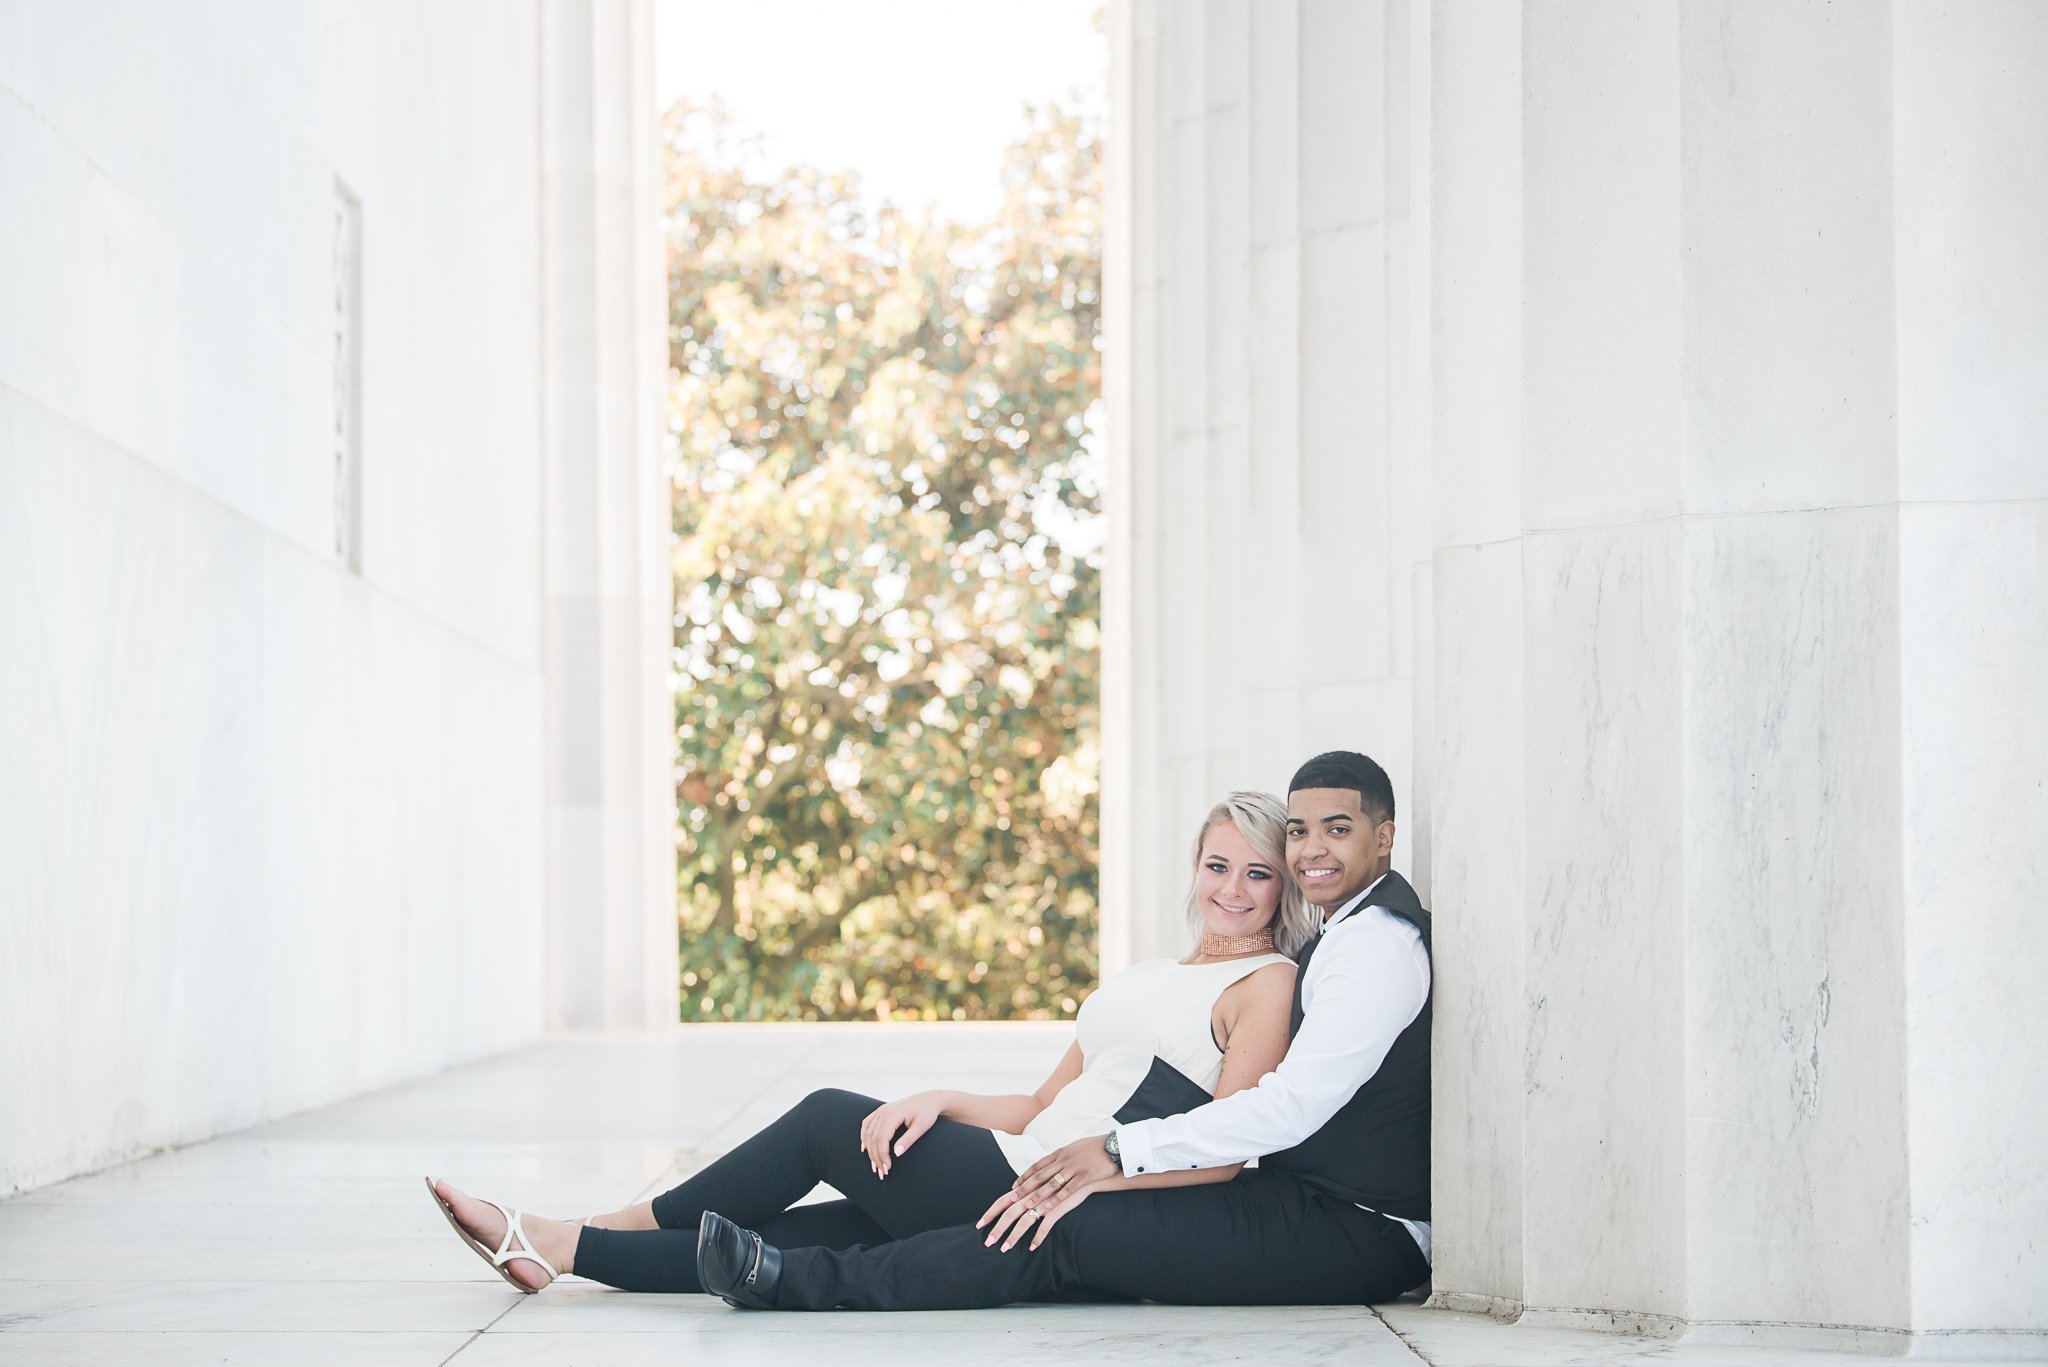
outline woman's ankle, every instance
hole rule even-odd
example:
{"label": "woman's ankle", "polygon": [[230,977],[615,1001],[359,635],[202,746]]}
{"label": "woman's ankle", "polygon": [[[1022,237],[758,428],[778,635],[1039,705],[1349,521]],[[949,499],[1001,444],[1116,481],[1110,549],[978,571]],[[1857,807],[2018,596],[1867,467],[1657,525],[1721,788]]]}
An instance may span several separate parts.
{"label": "woman's ankle", "polygon": [[653,1215],[650,1203],[585,1218],[584,1223],[590,1227],[616,1231],[627,1231],[651,1230],[661,1228]]}
{"label": "woman's ankle", "polygon": [[566,1244],[555,1264],[559,1273],[566,1276],[574,1272],[576,1257],[585,1223],[581,1221],[567,1222],[566,1237]]}

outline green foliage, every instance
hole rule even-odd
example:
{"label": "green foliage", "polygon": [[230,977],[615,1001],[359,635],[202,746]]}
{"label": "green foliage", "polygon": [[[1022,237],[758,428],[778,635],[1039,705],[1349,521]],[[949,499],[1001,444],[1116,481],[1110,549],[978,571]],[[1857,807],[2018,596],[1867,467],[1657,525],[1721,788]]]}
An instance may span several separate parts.
{"label": "green foliage", "polygon": [[991,223],[965,226],[864,207],[854,182],[804,169],[758,180],[741,168],[720,117],[679,105],[664,124],[676,554],[675,715],[678,747],[680,957],[685,1019],[1038,1018],[1070,1015],[1095,979],[1100,468],[1092,419],[1100,384],[1100,145],[1093,128],[1056,109],[1037,110],[1005,163],[1006,202]]}

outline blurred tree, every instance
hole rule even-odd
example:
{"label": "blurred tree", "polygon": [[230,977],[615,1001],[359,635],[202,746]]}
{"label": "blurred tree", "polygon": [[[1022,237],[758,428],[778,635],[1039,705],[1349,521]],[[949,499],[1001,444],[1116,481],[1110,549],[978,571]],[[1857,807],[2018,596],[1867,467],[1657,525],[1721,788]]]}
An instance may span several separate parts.
{"label": "blurred tree", "polygon": [[1096,445],[1101,229],[1099,137],[1082,119],[1054,108],[1036,110],[1005,162],[1006,201],[993,222],[970,226],[865,208],[853,180],[805,169],[751,179],[719,114],[679,105],[664,122],[672,431],[678,446],[674,500],[681,968],[685,1019],[1026,1018],[1071,1015],[1097,974],[1096,895],[1100,458]]}

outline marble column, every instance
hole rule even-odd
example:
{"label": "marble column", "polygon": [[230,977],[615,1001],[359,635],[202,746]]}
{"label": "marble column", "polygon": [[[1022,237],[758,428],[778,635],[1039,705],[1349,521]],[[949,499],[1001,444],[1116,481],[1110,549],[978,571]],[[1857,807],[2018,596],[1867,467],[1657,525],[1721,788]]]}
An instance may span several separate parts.
{"label": "marble column", "polygon": [[2037,5],[1734,0],[1169,6],[1131,1],[1114,9],[1123,195],[1111,241],[1112,576],[1105,705],[1105,932],[1109,964],[1170,950],[1187,828],[1224,785],[1280,786],[1299,755],[1338,743],[1374,751],[1394,770],[1404,815],[1396,863],[1415,872],[1436,912],[1435,1294],[1442,1304],[1652,1332],[1891,1348],[1969,1335],[1968,1352],[2039,1352],[2048,1308],[2048,1112],[2028,1068],[2045,1050],[2047,729],[2027,702],[2047,671],[2048,234],[2047,16]]}
{"label": "marble column", "polygon": [[1439,1287],[1454,1288],[1460,1304],[1511,1310],[1523,1303],[1523,1092],[1528,1032],[1524,998],[1524,676],[1520,334],[1522,317],[1521,38],[1519,15],[1509,6],[1444,6],[1432,14],[1429,71],[1432,276],[1430,283],[1431,443],[1436,744],[1429,757],[1433,795],[1434,1015],[1433,1249]]}
{"label": "marble column", "polygon": [[2043,319],[2048,197],[2015,171],[2048,148],[2048,105],[2020,73],[2048,54],[2048,27],[2024,5],[1438,5],[1433,52],[1436,905],[1439,916],[1436,1295],[1443,1303],[1702,1336],[1788,1336],[1869,1346],[1968,1332],[1977,1351],[2038,1351],[2048,1290],[2040,1152],[2048,1123],[2018,1060],[2039,1049],[2048,1016],[2024,984],[2043,969],[2041,727],[2003,701],[2043,667],[2041,493]]}
{"label": "marble column", "polygon": [[652,15],[648,0],[551,0],[541,6],[541,197],[542,361],[548,1022],[551,1028],[650,1027],[677,1019],[672,706],[668,687],[672,605],[667,486],[662,460],[661,397],[665,363],[664,273],[660,254],[657,125],[652,83]]}
{"label": "marble column", "polygon": [[2010,1],[1962,6],[1896,4],[1891,40],[1896,368],[1901,825],[1892,867],[1902,869],[1906,1124],[1910,1156],[1907,1196],[1914,1328],[1929,1331],[1992,1327],[2048,1331],[2048,1097],[2038,1083],[2039,1061],[2048,1055],[2048,997],[2038,987],[2048,968],[2048,723],[2030,700],[2048,677],[2048,259],[2048,83],[2048,9]]}
{"label": "marble column", "polygon": [[[1409,283],[1428,240],[1412,230],[1411,146],[1418,136],[1404,82],[1413,47],[1428,32],[1418,5],[1326,1],[1188,6],[1133,0],[1112,7],[1116,169],[1106,277],[1111,470],[1105,653],[1103,911],[1105,967],[1182,950],[1180,909],[1196,822],[1230,788],[1283,790],[1294,765],[1317,750],[1340,747],[1371,751],[1392,771],[1405,821],[1413,786],[1415,585],[1427,554],[1426,467],[1406,459],[1405,438],[1415,423],[1426,314]],[[1415,838],[1404,831],[1397,857],[1410,869]]]}

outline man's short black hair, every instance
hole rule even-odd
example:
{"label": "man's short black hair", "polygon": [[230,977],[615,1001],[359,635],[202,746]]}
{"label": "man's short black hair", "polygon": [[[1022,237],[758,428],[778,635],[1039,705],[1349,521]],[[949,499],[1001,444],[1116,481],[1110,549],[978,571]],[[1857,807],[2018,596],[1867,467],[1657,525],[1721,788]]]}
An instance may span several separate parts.
{"label": "man's short black hair", "polygon": [[1390,779],[1382,767],[1365,754],[1347,751],[1329,751],[1311,758],[1296,771],[1289,785],[1289,793],[1304,789],[1351,789],[1358,792],[1363,813],[1378,822],[1395,820],[1395,801]]}

